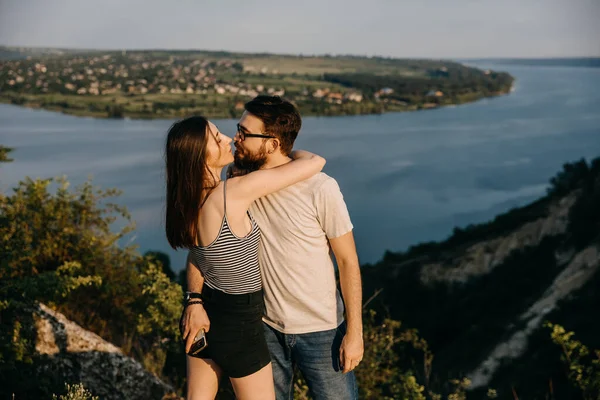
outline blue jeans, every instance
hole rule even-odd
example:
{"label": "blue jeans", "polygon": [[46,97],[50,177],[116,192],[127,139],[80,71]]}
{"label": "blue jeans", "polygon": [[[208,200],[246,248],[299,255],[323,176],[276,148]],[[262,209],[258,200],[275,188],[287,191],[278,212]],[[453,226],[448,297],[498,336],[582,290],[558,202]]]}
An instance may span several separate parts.
{"label": "blue jeans", "polygon": [[354,373],[351,372],[344,374],[340,368],[339,351],[341,343],[346,331],[346,324],[344,321],[338,328],[330,330],[303,334],[284,334],[264,324],[266,340],[271,356],[275,387],[277,400],[293,400],[293,376],[295,366],[299,368],[308,385],[311,396],[315,400],[353,400],[358,399],[358,390]]}

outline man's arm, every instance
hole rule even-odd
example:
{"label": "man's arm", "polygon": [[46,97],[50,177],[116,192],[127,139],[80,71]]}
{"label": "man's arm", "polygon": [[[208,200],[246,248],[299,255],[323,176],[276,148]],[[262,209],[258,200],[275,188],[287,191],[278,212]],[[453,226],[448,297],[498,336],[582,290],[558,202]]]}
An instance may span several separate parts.
{"label": "man's arm", "polygon": [[[210,322],[202,304],[195,303],[185,307],[183,311],[181,326],[182,335],[183,339],[186,343],[186,353],[189,351],[197,334],[203,329],[208,332],[210,328]],[[191,261],[191,253],[188,252],[188,255],[186,263],[186,274],[188,291],[193,292],[200,293],[204,282],[204,278],[200,270]]]}
{"label": "man's arm", "polygon": [[317,217],[328,239],[338,264],[342,294],[346,309],[347,331],[340,348],[340,362],[345,372],[353,370],[362,359],[364,353],[362,326],[362,289],[359,263],[352,231],[353,228],[348,211],[338,184],[334,179],[329,178],[315,191],[314,200],[317,212]]}
{"label": "man's arm", "polygon": [[341,236],[329,240],[330,244],[335,256],[338,265],[342,294],[346,310],[347,330],[340,349],[340,360],[345,373],[353,370],[363,358],[364,347],[363,340],[362,309],[362,289],[360,269],[355,243],[352,231]]}

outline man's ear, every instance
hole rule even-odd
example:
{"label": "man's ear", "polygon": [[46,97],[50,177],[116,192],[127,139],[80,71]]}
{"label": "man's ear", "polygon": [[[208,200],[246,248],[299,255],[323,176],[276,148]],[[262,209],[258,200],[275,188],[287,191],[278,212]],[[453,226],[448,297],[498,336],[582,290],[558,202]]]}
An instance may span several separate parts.
{"label": "man's ear", "polygon": [[267,152],[270,154],[274,153],[276,151],[280,148],[280,144],[278,139],[273,139],[271,142],[269,151]]}

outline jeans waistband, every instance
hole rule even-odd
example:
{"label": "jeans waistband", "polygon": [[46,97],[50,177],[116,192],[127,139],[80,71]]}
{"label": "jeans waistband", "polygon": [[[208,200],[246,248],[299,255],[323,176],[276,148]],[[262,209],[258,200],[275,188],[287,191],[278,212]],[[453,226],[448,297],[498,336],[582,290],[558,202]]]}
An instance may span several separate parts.
{"label": "jeans waistband", "polygon": [[211,288],[204,283],[202,290],[202,299],[207,302],[225,305],[246,305],[250,306],[263,304],[263,289],[256,292],[241,294],[229,294],[219,290]]}

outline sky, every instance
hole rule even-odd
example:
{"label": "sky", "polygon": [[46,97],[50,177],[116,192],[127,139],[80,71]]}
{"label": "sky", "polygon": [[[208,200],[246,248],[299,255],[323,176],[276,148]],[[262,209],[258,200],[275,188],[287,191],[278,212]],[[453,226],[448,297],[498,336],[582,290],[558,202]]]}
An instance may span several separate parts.
{"label": "sky", "polygon": [[236,1],[228,0],[0,0],[0,45],[12,46],[111,49],[192,49],[291,54],[346,54],[420,58],[546,57],[600,56],[600,0],[321,0]]}

